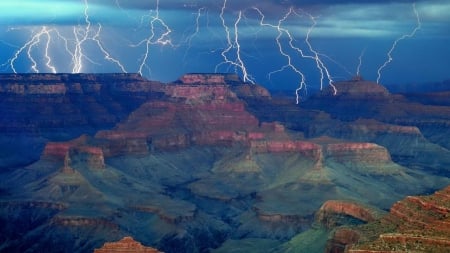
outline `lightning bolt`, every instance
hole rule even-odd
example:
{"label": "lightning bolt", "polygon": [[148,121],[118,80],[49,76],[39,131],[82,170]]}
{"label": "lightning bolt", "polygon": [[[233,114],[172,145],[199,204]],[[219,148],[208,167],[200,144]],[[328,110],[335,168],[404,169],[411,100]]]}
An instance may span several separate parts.
{"label": "lightning bolt", "polygon": [[101,24],[98,24],[98,29],[94,36],[93,36],[92,40],[95,41],[98,46],[100,50],[104,55],[104,58],[108,61],[115,63],[121,70],[123,73],[127,73],[124,66],[122,65],[120,61],[112,57],[108,51],[104,48],[99,38],[100,37],[100,33],[102,28]]}
{"label": "lightning bolt", "polygon": [[283,27],[283,23],[292,15],[300,16],[291,6],[284,16],[280,19],[276,25],[264,22],[265,16],[259,8],[253,6],[253,10],[257,11],[261,18],[259,22],[260,26],[266,26],[277,30],[278,34],[275,40],[280,54],[287,59],[287,63],[279,69],[269,73],[269,80],[273,74],[289,69],[290,69],[300,76],[300,79],[298,87],[295,91],[297,105],[300,101],[300,93],[303,89],[307,93],[306,77],[304,73],[292,63],[293,59],[291,55],[287,53],[286,49],[283,46],[281,40],[284,34],[288,39],[289,49],[294,50],[302,58],[311,59],[315,61],[321,77],[320,80],[320,86],[322,90],[325,74],[329,80],[329,84],[333,89],[335,95],[337,91],[333,83],[333,81],[328,69],[320,58],[320,54],[312,47],[310,40],[310,35],[316,24],[315,18],[311,15],[305,12],[309,16],[313,23],[308,30],[305,38],[305,42],[309,50],[314,55],[308,55],[300,48],[294,45],[295,40],[294,37],[289,30]]}
{"label": "lightning bolt", "polygon": [[[96,43],[99,50],[104,54],[104,59],[115,64],[120,68],[122,72],[126,73],[125,67],[121,63],[120,61],[112,57],[110,53],[106,50],[100,40],[100,35],[102,27],[100,23],[97,26],[97,31],[91,35],[92,31],[93,31],[89,16],[89,7],[88,0],[84,0],[84,20],[86,25],[83,29],[80,25],[73,28],[73,32],[75,39],[75,48],[74,53],[71,53],[73,66],[72,73],[80,73],[83,68],[83,59],[86,59],[93,63],[93,61],[83,53],[83,44],[90,40]],[[66,45],[66,50],[68,50],[67,43]]]}
{"label": "lightning bolt", "polygon": [[362,64],[362,59],[364,56],[366,49],[367,48],[364,48],[358,58],[359,61],[356,72],[356,77],[358,78],[362,77],[360,75],[360,71]]}
{"label": "lightning bolt", "polygon": [[206,10],[204,9],[206,8],[202,7],[197,10],[195,21],[195,28],[193,33],[189,36],[188,36],[186,40],[184,40],[184,43],[187,44],[187,48],[183,57],[183,61],[185,64],[183,65],[186,65],[186,60],[188,53],[190,50],[192,46],[192,40],[199,34],[200,30],[200,18],[202,17],[202,13]]}
{"label": "lightning bolt", "polygon": [[319,54],[312,46],[309,40],[310,36],[311,33],[317,24],[316,20],[315,19],[312,15],[308,13],[303,11],[306,15],[308,15],[313,23],[309,28],[306,36],[305,41],[308,46],[310,51],[314,54],[313,58],[316,62],[316,65],[319,70],[321,75],[320,81],[320,85],[321,91],[323,87],[324,73],[325,71],[325,73],[329,82],[328,83],[330,87],[332,87],[334,95],[338,94],[337,93],[337,89],[333,84],[333,80],[330,74],[328,69],[323,62],[319,56]]}
{"label": "lightning bolt", "polygon": [[380,67],[377,71],[378,76],[377,79],[377,83],[379,83],[381,78],[381,73],[384,68],[387,67],[388,64],[393,61],[393,59],[392,54],[396,47],[399,42],[405,39],[414,37],[416,33],[420,28],[421,30],[421,22],[419,14],[416,8],[415,3],[412,4],[412,5],[414,13],[416,18],[417,24],[416,26],[411,33],[403,35],[394,41],[394,42],[391,48],[388,52],[387,54],[388,58]]}
{"label": "lightning bolt", "polygon": [[[148,69],[149,72],[151,72],[149,66],[147,65],[147,61],[149,57],[150,53],[150,49],[152,45],[160,45],[164,46],[169,45],[173,47],[172,41],[169,36],[172,31],[166,23],[160,18],[159,13],[159,0],[156,0],[155,16],[150,15],[151,19],[149,24],[150,26],[150,35],[145,39],[136,44],[129,46],[134,47],[138,47],[145,44],[145,51],[143,55],[138,69],[138,73],[142,75],[144,67]],[[156,29],[159,25],[162,29],[161,36],[157,36]]]}
{"label": "lightning bolt", "polygon": [[[264,22],[265,16],[259,8],[253,6],[253,9],[257,11],[261,17],[259,24],[262,26],[265,26],[273,28],[277,30],[278,34],[275,40],[279,50],[279,53],[287,59],[287,63],[279,69],[269,73],[269,80],[272,74],[283,71],[288,68],[292,70],[300,76],[300,83],[298,87],[295,92],[296,96],[296,103],[299,103],[300,96],[299,94],[302,89],[307,89],[306,84],[306,78],[302,71],[300,71],[297,67],[292,64],[292,60],[291,56],[287,53],[285,51],[280,40],[284,34],[288,36],[290,46],[293,47],[293,38],[288,29],[282,28],[282,24],[290,15],[292,11],[291,7],[288,12],[278,21],[277,25],[270,24]],[[302,50],[298,48],[297,51],[304,55]]]}
{"label": "lightning bolt", "polygon": [[[218,72],[218,68],[222,65],[226,64],[234,67],[236,72],[239,70],[242,72],[243,77],[243,81],[255,84],[255,82],[252,77],[248,73],[246,67],[241,57],[241,47],[239,42],[239,38],[238,25],[242,18],[242,11],[238,11],[238,16],[234,24],[234,42],[231,38],[231,33],[230,29],[227,25],[224,16],[227,3],[227,0],[224,0],[219,17],[220,17],[226,35],[227,47],[221,52],[222,58],[225,60],[217,65],[216,64],[215,72]],[[227,55],[231,50],[235,49],[236,59],[235,61],[230,60]]]}
{"label": "lightning bolt", "polygon": [[72,73],[79,73],[82,71],[83,65],[83,58],[87,57],[83,54],[83,45],[88,39],[91,28],[91,23],[89,19],[89,15],[88,12],[89,8],[88,1],[86,0],[84,2],[85,7],[84,10],[84,19],[86,24],[85,29],[81,28],[81,25],[78,26],[73,28],[73,32],[75,39],[75,49],[74,51],[72,61],[73,59],[73,66]]}
{"label": "lightning bolt", "polygon": [[63,42],[65,51],[70,58],[70,62],[72,65],[72,73],[80,73],[83,69],[83,60],[86,59],[89,61],[94,63],[95,62],[84,54],[84,44],[88,41],[93,41],[104,56],[105,60],[113,63],[119,67],[121,71],[126,72],[124,67],[119,60],[115,59],[106,49],[101,42],[100,37],[102,26],[98,23],[98,28],[94,30],[89,18],[89,5],[87,0],[84,0],[84,21],[86,25],[83,27],[80,25],[73,27],[73,39],[70,39],[62,35],[58,29],[44,26],[37,32],[32,31],[33,34],[29,40],[25,42],[3,66],[8,65],[14,73],[17,73],[16,62],[22,54],[26,54],[27,59],[31,62],[31,70],[36,73],[40,73],[39,65],[34,51],[43,46],[43,55],[42,59],[44,59],[45,69],[52,73],[57,73],[56,67],[52,64],[53,60],[50,54],[52,44],[58,39]]}
{"label": "lightning bolt", "polygon": [[18,73],[15,67],[15,63],[18,59],[22,53],[26,52],[27,57],[32,62],[31,68],[35,73],[39,73],[38,64],[32,54],[32,50],[39,45],[41,41],[41,37],[46,36],[46,41],[44,51],[44,58],[47,60],[45,64],[48,69],[53,73],[56,73],[56,69],[51,62],[51,58],[49,54],[49,50],[51,39],[51,35],[52,29],[48,29],[45,25],[40,30],[32,36],[30,40],[29,40],[21,47],[15,52],[13,57],[7,61],[11,69],[14,73]]}

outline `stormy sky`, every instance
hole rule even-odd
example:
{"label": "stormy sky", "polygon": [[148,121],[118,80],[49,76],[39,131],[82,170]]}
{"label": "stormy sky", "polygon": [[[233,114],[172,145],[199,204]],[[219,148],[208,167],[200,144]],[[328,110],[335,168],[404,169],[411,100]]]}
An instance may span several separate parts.
{"label": "stormy sky", "polygon": [[334,81],[349,79],[358,73],[366,79],[389,85],[445,80],[450,78],[450,2],[443,0],[412,1],[404,0],[304,0],[300,1],[214,0],[144,0],[1,0],[0,5],[0,72],[5,73],[61,72],[66,73],[91,72],[138,72],[147,78],[163,81],[173,81],[185,72],[236,72],[246,81],[258,83],[270,88],[291,89],[297,87],[303,80],[306,85],[316,88]]}

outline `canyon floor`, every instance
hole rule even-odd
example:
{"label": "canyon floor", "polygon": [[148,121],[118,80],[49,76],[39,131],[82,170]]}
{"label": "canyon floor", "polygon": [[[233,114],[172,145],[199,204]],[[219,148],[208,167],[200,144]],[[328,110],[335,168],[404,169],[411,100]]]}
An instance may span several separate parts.
{"label": "canyon floor", "polygon": [[[147,80],[136,74],[9,74],[0,76],[0,217],[0,252],[92,252],[108,242],[137,240],[132,245],[152,247],[163,252],[372,252],[400,251],[448,252],[450,232],[448,228],[450,171],[450,98],[446,91],[424,94],[393,94],[381,85],[358,78],[336,84],[337,94],[330,87],[296,104],[293,95],[273,95],[262,86],[244,83],[234,74],[187,74],[171,84]],[[413,195],[431,195],[427,197],[406,197]]]}

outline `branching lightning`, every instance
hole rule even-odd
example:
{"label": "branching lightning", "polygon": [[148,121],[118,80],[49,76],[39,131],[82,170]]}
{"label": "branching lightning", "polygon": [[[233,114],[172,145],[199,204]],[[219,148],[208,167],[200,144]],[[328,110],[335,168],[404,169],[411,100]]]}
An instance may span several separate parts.
{"label": "branching lightning", "polygon": [[395,49],[397,45],[400,41],[405,39],[414,37],[416,33],[420,28],[421,30],[421,22],[419,14],[416,8],[415,4],[414,2],[412,6],[414,13],[416,17],[417,24],[416,26],[411,33],[403,35],[394,41],[394,42],[391,48],[388,52],[387,54],[388,58],[388,60],[384,62],[384,63],[377,71],[378,76],[376,82],[380,84],[381,74],[382,70],[391,62],[393,61],[393,59],[392,54]]}
{"label": "branching lightning", "polygon": [[333,83],[333,81],[328,69],[320,58],[320,54],[313,48],[310,42],[310,35],[316,24],[315,18],[311,14],[304,12],[309,16],[313,23],[308,30],[305,38],[305,42],[309,50],[313,55],[306,55],[303,50],[297,46],[293,45],[295,41],[294,37],[289,30],[283,27],[283,23],[292,15],[300,16],[293,8],[289,8],[286,14],[280,19],[276,25],[264,22],[265,16],[259,8],[253,6],[253,10],[257,11],[261,18],[259,22],[260,26],[264,26],[276,29],[279,33],[275,39],[279,52],[282,56],[286,58],[287,63],[279,69],[269,73],[269,78],[275,73],[284,71],[286,69],[290,69],[300,76],[300,82],[295,92],[296,96],[296,103],[298,104],[300,100],[300,92],[303,90],[307,91],[306,80],[305,74],[297,67],[293,64],[293,60],[291,55],[287,53],[281,42],[282,35],[288,36],[289,49],[296,51],[301,58],[311,59],[316,62],[316,66],[320,74],[320,86],[322,90],[325,74],[329,82],[329,84],[333,89],[335,95],[337,91]]}
{"label": "branching lightning", "polygon": [[[284,34],[288,36],[290,42],[288,43],[292,46],[293,37],[288,30],[282,27],[282,23],[288,18],[292,11],[291,7],[288,12],[278,21],[277,25],[270,24],[265,22],[265,16],[260,9],[254,7],[253,9],[257,11],[261,17],[260,21],[260,25],[269,27],[274,28],[278,31],[278,35],[275,39],[279,50],[279,53],[287,59],[287,63],[279,69],[269,73],[269,79],[272,74],[283,71],[288,68],[292,70],[300,76],[300,83],[298,87],[295,92],[296,96],[296,103],[298,104],[300,99],[299,92],[303,89],[307,90],[306,83],[306,78],[302,71],[300,71],[297,67],[292,64],[292,59],[290,55],[286,53],[282,45],[280,40],[283,35]],[[299,49],[298,49],[302,56],[303,56],[303,52]]]}
{"label": "branching lightning", "polygon": [[87,59],[92,62],[92,60],[83,53],[83,44],[90,40],[96,43],[99,50],[103,53],[104,59],[115,64],[120,68],[122,72],[126,73],[125,68],[120,61],[112,57],[110,53],[105,49],[100,40],[100,34],[102,27],[101,23],[97,25],[97,31],[93,32],[92,25],[90,21],[89,14],[89,7],[88,0],[84,0],[84,20],[86,25],[84,28],[80,26],[73,28],[73,32],[75,39],[75,48],[74,53],[71,53],[73,66],[72,73],[80,73],[83,68],[83,59]]}
{"label": "branching lightning", "polygon": [[[141,59],[140,64],[138,69],[138,73],[142,75],[144,67],[148,69],[149,72],[151,72],[149,66],[147,65],[147,61],[149,57],[150,53],[150,49],[152,45],[163,45],[161,46],[169,45],[173,47],[172,41],[169,36],[172,31],[169,27],[159,15],[159,0],[156,1],[155,15],[150,15],[151,19],[149,24],[150,26],[150,35],[145,39],[134,45],[130,45],[133,47],[138,47],[145,44],[145,51]],[[158,37],[156,29],[159,25],[162,29],[161,33]]]}
{"label": "branching lightning", "polygon": [[[227,3],[227,0],[224,0],[220,15],[219,16],[221,20],[223,28],[224,28],[226,36],[227,46],[221,53],[222,57],[223,57],[224,61],[216,65],[215,71],[217,72],[219,67],[222,65],[227,64],[234,67],[236,72],[238,70],[242,71],[243,81],[248,82],[254,84],[255,82],[252,77],[248,73],[246,67],[241,57],[241,47],[239,41],[238,25],[242,18],[242,11],[238,11],[238,16],[234,24],[234,40],[231,39],[231,33],[230,29],[226,24],[225,18],[224,16]],[[235,49],[236,59],[235,61],[229,60],[228,53],[234,49]]]}
{"label": "branching lightning", "polygon": [[314,17],[310,14],[305,12],[310,18],[313,23],[309,28],[306,36],[305,41],[308,46],[310,50],[314,55],[313,58],[316,62],[317,67],[319,70],[321,75],[320,84],[321,90],[323,87],[324,73],[324,71],[329,81],[329,86],[332,87],[334,95],[336,95],[337,91],[336,87],[333,84],[333,80],[330,74],[328,69],[323,62],[319,56],[319,53],[314,49],[313,48],[309,40],[311,32],[312,32],[317,23]]}
{"label": "branching lightning", "polygon": [[94,40],[98,46],[100,50],[104,55],[104,58],[108,61],[115,63],[122,71],[122,72],[126,73],[125,67],[121,64],[121,62],[111,56],[109,52],[104,48],[99,38],[102,27],[100,23],[98,26],[98,29],[94,36],[92,38],[93,42]]}
{"label": "branching lightning", "polygon": [[72,66],[72,73],[80,73],[83,69],[83,60],[87,59],[89,61],[94,62],[88,56],[84,54],[84,44],[88,41],[92,41],[97,45],[100,52],[104,55],[104,59],[117,65],[122,72],[126,72],[125,68],[121,62],[113,57],[110,54],[103,45],[100,39],[100,35],[102,27],[99,23],[96,30],[94,30],[89,18],[89,5],[87,0],[84,0],[84,18],[85,26],[78,25],[73,27],[73,39],[63,35],[56,27],[50,28],[46,26],[42,26],[40,30],[32,35],[32,37],[27,41],[14,54],[7,62],[9,66],[14,73],[17,73],[16,62],[22,54],[26,54],[27,59],[31,62],[31,70],[36,73],[41,73],[38,62],[33,54],[34,51],[39,50],[43,51],[43,56],[45,68],[45,72],[57,73],[57,68],[52,64],[53,60],[51,55],[52,47],[52,42],[58,39],[63,41],[65,51],[70,59],[70,62]]}
{"label": "branching lightning", "polygon": [[39,73],[38,64],[32,54],[33,49],[39,45],[41,41],[41,37],[46,36],[46,41],[44,51],[44,56],[47,61],[46,61],[45,65],[52,73],[56,73],[56,68],[52,65],[52,61],[49,55],[49,50],[51,39],[51,35],[50,33],[54,30],[49,29],[44,25],[37,33],[32,36],[30,40],[29,40],[21,47],[15,52],[13,57],[7,61],[11,69],[14,73],[18,73],[15,67],[15,63],[18,59],[21,54],[25,52],[28,58],[32,63],[31,68],[35,73]]}

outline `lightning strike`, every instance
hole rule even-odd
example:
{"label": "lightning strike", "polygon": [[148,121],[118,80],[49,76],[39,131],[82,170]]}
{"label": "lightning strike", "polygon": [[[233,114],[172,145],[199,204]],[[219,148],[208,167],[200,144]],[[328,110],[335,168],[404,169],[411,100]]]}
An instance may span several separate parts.
{"label": "lightning strike", "polygon": [[80,73],[83,67],[83,58],[85,58],[85,56],[83,52],[83,48],[82,46],[88,39],[91,28],[91,23],[89,19],[89,15],[88,12],[89,8],[88,1],[86,0],[84,2],[85,6],[84,11],[84,19],[86,24],[85,28],[81,28],[81,25],[73,28],[73,32],[75,39],[76,43],[75,44],[75,49],[73,55],[73,66],[72,73]]}
{"label": "lightning strike", "polygon": [[109,61],[114,63],[120,68],[123,73],[127,73],[124,66],[122,65],[120,61],[112,57],[108,51],[104,48],[99,38],[102,27],[100,23],[98,26],[98,30],[97,31],[92,39],[94,41],[95,41],[98,46],[100,50],[104,55],[104,58]]}
{"label": "lightning strike", "polygon": [[405,39],[414,37],[416,33],[420,28],[421,30],[421,22],[419,14],[415,6],[414,2],[412,5],[414,13],[416,18],[417,24],[416,26],[411,33],[403,35],[394,41],[394,42],[391,48],[388,52],[387,54],[388,58],[384,63],[377,71],[378,76],[376,81],[379,85],[380,82],[382,69],[383,70],[391,61],[392,63],[393,59],[392,54],[396,47],[399,42]]}
{"label": "lightning strike", "polygon": [[[169,45],[173,47],[172,41],[169,36],[172,31],[166,23],[160,18],[159,13],[159,0],[156,0],[155,16],[150,15],[151,19],[150,24],[150,36],[136,44],[129,46],[134,47],[138,47],[145,44],[145,51],[142,57],[142,59],[138,69],[138,73],[142,75],[144,67],[148,69],[151,73],[149,66],[147,65],[147,61],[150,53],[150,49],[152,45],[160,45],[164,46]],[[158,24],[162,28],[163,32],[158,37],[156,31]]]}
{"label": "lightning strike", "polygon": [[190,50],[192,46],[192,40],[199,34],[200,30],[200,18],[202,17],[202,13],[206,10],[204,9],[206,8],[202,7],[197,10],[195,21],[195,29],[193,33],[189,36],[188,36],[186,40],[184,40],[184,43],[187,44],[187,48],[183,57],[183,60],[185,66],[186,64],[186,60],[188,53]]}
{"label": "lightning strike", "polygon": [[[242,18],[242,11],[238,11],[238,16],[234,24],[234,40],[231,39],[231,33],[230,29],[227,25],[224,16],[227,3],[227,0],[224,0],[220,15],[219,16],[221,20],[223,28],[224,28],[226,36],[227,46],[221,53],[222,57],[225,60],[217,65],[216,64],[215,72],[218,72],[218,68],[222,65],[227,64],[234,67],[236,72],[239,70],[242,72],[243,80],[244,82],[248,82],[254,84],[256,84],[252,77],[248,73],[246,67],[241,57],[241,47],[239,41],[238,25]],[[230,60],[228,56],[226,55],[234,49],[235,49],[236,59],[235,61]]]}
{"label": "lightning strike", "polygon": [[290,69],[300,76],[300,82],[297,89],[295,91],[297,105],[300,101],[300,93],[303,89],[306,93],[307,91],[306,78],[303,72],[292,63],[293,61],[292,56],[288,54],[284,47],[282,46],[281,39],[283,35],[287,36],[288,40],[289,49],[295,51],[302,58],[315,60],[316,66],[321,76],[320,81],[321,90],[323,86],[323,81],[326,75],[330,85],[333,89],[335,95],[337,92],[330,74],[322,59],[321,61],[320,54],[312,46],[309,40],[311,32],[312,32],[316,24],[314,17],[307,13],[307,14],[313,22],[312,26],[309,27],[305,38],[305,42],[309,50],[314,55],[308,55],[300,48],[294,44],[295,40],[294,37],[289,30],[283,27],[283,23],[292,15],[301,16],[291,7],[284,16],[280,19],[276,25],[268,23],[265,23],[265,16],[260,9],[253,7],[253,9],[257,11],[261,17],[259,25],[269,27],[278,30],[278,35],[275,39],[280,54],[286,58],[287,63],[279,69],[269,73],[269,80],[272,74],[284,71],[286,69]]}
{"label": "lightning strike", "polygon": [[55,67],[51,64],[52,60],[50,56],[49,55],[49,50],[51,39],[51,37],[49,32],[45,27],[45,33],[47,36],[47,43],[45,45],[45,55],[44,53],[46,60],[47,58],[46,65],[49,69],[50,69],[52,73],[57,73],[57,71]]}
{"label": "lightning strike", "polygon": [[45,63],[46,67],[53,73],[56,73],[56,68],[52,65],[52,61],[49,53],[49,49],[51,40],[51,35],[52,29],[48,29],[45,25],[40,30],[40,31],[36,33],[21,47],[15,52],[13,57],[7,61],[8,62],[2,65],[8,64],[13,72],[18,73],[15,67],[15,63],[18,59],[22,53],[26,53],[28,59],[32,63],[31,68],[34,73],[39,73],[38,63],[33,56],[32,51],[41,43],[41,39],[44,35],[46,38],[44,53],[44,57],[47,61]]}
{"label": "lightning strike", "polygon": [[360,77],[360,71],[362,64],[362,59],[364,56],[366,49],[367,48],[364,48],[358,58],[359,62],[357,67],[356,74],[357,77]]}
{"label": "lightning strike", "polygon": [[88,56],[84,54],[85,43],[88,41],[92,41],[97,44],[98,48],[104,56],[104,59],[115,64],[124,72],[126,71],[123,65],[108,52],[101,42],[100,37],[102,26],[98,23],[98,28],[94,30],[89,17],[89,8],[88,1],[84,0],[84,20],[85,26],[74,26],[72,30],[73,38],[69,38],[65,36],[56,28],[51,28],[44,26],[37,32],[32,32],[33,36],[21,47],[14,53],[13,57],[4,64],[2,65],[8,64],[10,69],[15,73],[17,73],[16,62],[22,54],[25,54],[27,58],[31,63],[31,71],[37,73],[42,71],[39,67],[39,62],[35,52],[38,48],[42,50],[42,56],[38,59],[43,59],[43,63],[46,70],[52,73],[57,73],[57,68],[53,64],[53,60],[51,56],[52,46],[57,42],[62,42],[63,46],[72,66],[71,73],[80,73],[83,69],[83,60],[87,59],[88,61],[93,62]]}
{"label": "lightning strike", "polygon": [[[296,96],[296,103],[299,104],[300,96],[299,92],[303,89],[307,90],[306,83],[306,78],[304,74],[297,67],[292,64],[292,59],[290,55],[286,53],[284,49],[280,40],[282,38],[283,34],[287,35],[290,41],[293,41],[293,37],[287,29],[282,28],[282,24],[290,15],[292,11],[291,7],[288,12],[278,21],[277,25],[270,24],[264,22],[265,16],[259,8],[253,6],[253,9],[257,11],[261,17],[260,22],[259,21],[260,26],[265,26],[273,28],[277,30],[278,34],[275,40],[279,50],[279,53],[287,59],[287,64],[283,66],[279,69],[269,73],[269,80],[271,77],[271,75],[289,68],[290,69],[300,76],[300,83],[298,87],[295,92]],[[303,52],[300,50],[299,48],[300,52]]]}
{"label": "lightning strike", "polygon": [[[121,63],[120,61],[112,57],[110,53],[106,50],[102,43],[100,39],[100,35],[102,27],[102,24],[97,24],[97,29],[96,33],[92,28],[92,25],[89,16],[89,7],[88,0],[84,0],[84,17],[85,27],[78,26],[73,28],[73,32],[75,39],[75,48],[74,53],[71,53],[73,66],[72,73],[80,73],[83,68],[83,59],[87,59],[88,61],[93,62],[92,60],[83,53],[83,44],[88,41],[92,41],[97,44],[98,48],[104,55],[104,59],[115,64],[120,68],[122,72],[126,73],[125,67]],[[67,43],[66,44],[66,50],[68,50]]]}
{"label": "lightning strike", "polygon": [[305,12],[310,18],[313,23],[309,28],[306,36],[305,41],[308,46],[309,50],[314,54],[313,58],[316,62],[316,65],[319,70],[321,75],[320,82],[320,88],[322,91],[323,85],[324,75],[324,71],[327,77],[329,86],[333,89],[333,94],[335,95],[337,94],[337,90],[335,86],[333,84],[333,80],[330,74],[328,69],[323,62],[319,56],[319,54],[312,46],[309,40],[310,36],[311,33],[317,24],[317,23],[314,17],[310,14],[306,12]]}

